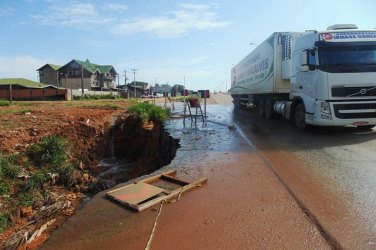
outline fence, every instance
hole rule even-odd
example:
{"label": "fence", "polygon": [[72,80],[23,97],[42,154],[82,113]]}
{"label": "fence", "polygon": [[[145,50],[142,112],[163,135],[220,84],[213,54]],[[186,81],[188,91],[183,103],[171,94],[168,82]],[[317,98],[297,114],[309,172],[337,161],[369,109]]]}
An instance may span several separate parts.
{"label": "fence", "polygon": [[69,92],[65,89],[43,88],[45,89],[12,89],[6,90],[4,89],[0,90],[0,99],[25,100],[32,100],[39,99],[37,100],[46,99],[60,99],[67,100],[68,97],[67,92]]}

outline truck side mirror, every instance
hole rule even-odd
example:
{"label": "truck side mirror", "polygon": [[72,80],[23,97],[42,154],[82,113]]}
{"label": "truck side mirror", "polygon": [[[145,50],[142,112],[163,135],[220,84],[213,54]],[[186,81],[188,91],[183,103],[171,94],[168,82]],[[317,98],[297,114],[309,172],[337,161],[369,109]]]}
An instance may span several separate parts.
{"label": "truck side mirror", "polygon": [[304,51],[300,53],[300,63],[302,66],[307,65],[308,65],[307,51]]}

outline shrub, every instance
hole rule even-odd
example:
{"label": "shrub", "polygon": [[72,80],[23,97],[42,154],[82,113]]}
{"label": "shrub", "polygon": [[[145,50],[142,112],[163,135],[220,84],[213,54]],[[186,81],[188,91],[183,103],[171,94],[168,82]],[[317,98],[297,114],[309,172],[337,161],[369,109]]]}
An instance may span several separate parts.
{"label": "shrub", "polygon": [[[84,100],[91,100],[108,99],[117,99],[121,98],[116,94],[113,94],[109,93],[111,94],[84,94]],[[82,100],[81,95],[74,95],[73,98],[75,100]]]}
{"label": "shrub", "polygon": [[34,145],[29,149],[27,153],[30,158],[37,164],[57,166],[64,164],[68,158],[68,143],[62,137],[54,135],[49,137],[44,138],[40,143]]}
{"label": "shrub", "polygon": [[11,223],[10,218],[10,213],[8,212],[0,212],[0,232],[4,231]]}
{"label": "shrub", "polygon": [[128,111],[130,113],[135,116],[136,119],[139,119],[143,121],[150,121],[150,120],[163,122],[168,117],[169,111],[170,110],[165,110],[162,108],[153,104],[144,102],[139,102],[141,103],[135,103],[129,106]]}

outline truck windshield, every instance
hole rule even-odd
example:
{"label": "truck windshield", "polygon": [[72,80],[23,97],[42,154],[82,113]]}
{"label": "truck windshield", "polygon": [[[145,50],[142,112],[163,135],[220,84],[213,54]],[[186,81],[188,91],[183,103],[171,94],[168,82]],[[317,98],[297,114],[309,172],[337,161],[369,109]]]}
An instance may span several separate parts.
{"label": "truck windshield", "polygon": [[353,45],[341,46],[337,45],[325,46],[319,46],[318,50],[319,60],[319,64],[318,68],[324,71],[334,73],[341,73],[364,72],[376,72],[376,44],[371,45]]}

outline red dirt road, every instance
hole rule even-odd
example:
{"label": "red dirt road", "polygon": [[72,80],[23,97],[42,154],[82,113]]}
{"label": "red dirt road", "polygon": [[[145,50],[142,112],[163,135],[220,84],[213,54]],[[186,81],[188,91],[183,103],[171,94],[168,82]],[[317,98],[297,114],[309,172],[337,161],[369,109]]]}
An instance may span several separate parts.
{"label": "red dirt road", "polygon": [[[333,248],[323,237],[315,225],[304,213],[279,180],[257,153],[252,150],[248,145],[235,136],[236,148],[229,148],[225,151],[208,151],[204,160],[193,167],[179,169],[178,175],[192,179],[198,179],[205,176],[209,179],[206,185],[183,194],[180,201],[164,205],[150,249],[329,249]],[[139,213],[132,212],[104,198],[104,192],[97,195],[79,212],[51,236],[42,249],[144,249],[149,238],[154,221],[158,212],[158,207]],[[160,172],[167,170],[163,168]]]}

